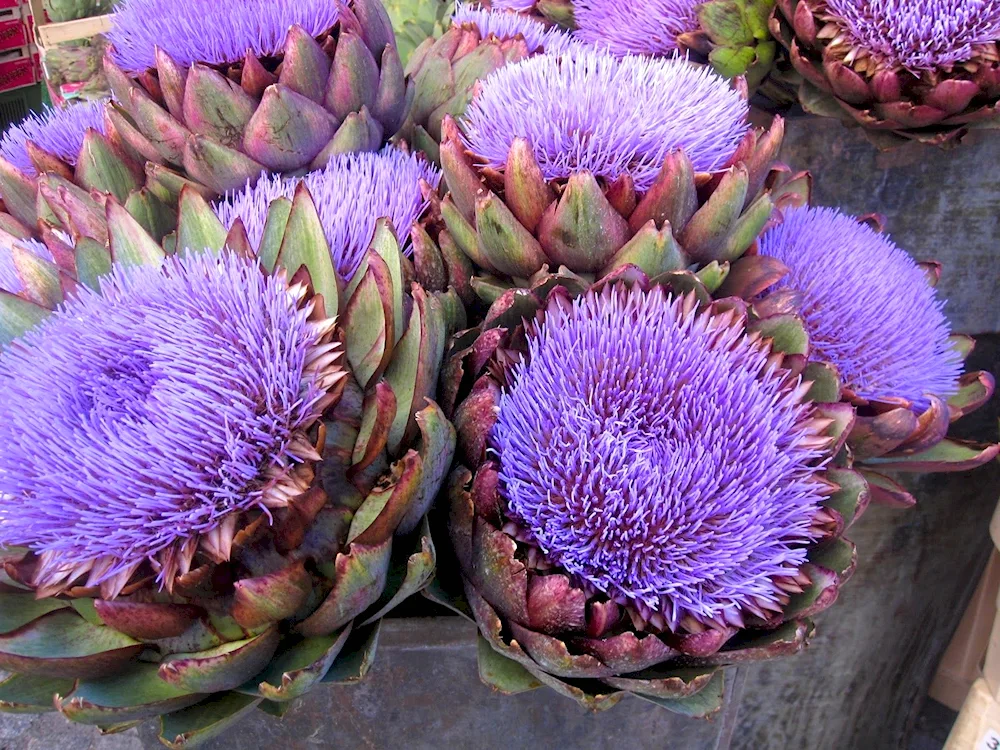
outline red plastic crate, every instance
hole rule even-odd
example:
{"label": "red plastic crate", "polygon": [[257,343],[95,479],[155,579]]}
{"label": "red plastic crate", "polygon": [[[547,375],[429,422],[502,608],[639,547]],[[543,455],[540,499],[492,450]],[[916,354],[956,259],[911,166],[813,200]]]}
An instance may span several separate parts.
{"label": "red plastic crate", "polygon": [[0,52],[0,91],[7,91],[36,83],[39,79],[40,63],[39,56],[35,47],[27,47]]}
{"label": "red plastic crate", "polygon": [[23,16],[22,7],[0,9],[0,50],[17,49],[25,47],[33,42],[30,30]]}
{"label": "red plastic crate", "polygon": [[27,4],[21,0],[0,0],[0,10],[5,9],[14,8],[18,8]]}

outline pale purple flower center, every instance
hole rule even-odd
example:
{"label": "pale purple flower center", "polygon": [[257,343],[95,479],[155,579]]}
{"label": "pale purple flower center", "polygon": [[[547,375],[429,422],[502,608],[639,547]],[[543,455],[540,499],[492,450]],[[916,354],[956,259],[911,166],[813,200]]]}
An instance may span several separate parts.
{"label": "pale purple flower center", "polygon": [[1000,0],[825,0],[830,13],[839,18],[853,45],[869,52],[876,58],[891,66],[903,68],[916,72],[947,68],[971,59],[977,46],[1000,40]]}
{"label": "pale purple flower center", "polygon": [[111,555],[116,561],[107,578],[192,537],[210,531],[231,513],[260,507],[269,466],[290,467],[299,460],[288,447],[294,431],[313,420],[322,391],[305,372],[307,356],[319,338],[281,278],[263,276],[256,264],[227,253],[218,258],[201,254],[168,258],[162,268],[119,268],[103,281],[100,293],[83,288],[63,308],[0,355],[0,545],[23,545],[38,552],[51,551],[67,564],[83,564]]}
{"label": "pale purple flower center", "polygon": [[801,403],[785,373],[768,366],[768,347],[748,339],[743,328],[725,324],[707,314],[684,313],[682,300],[671,300],[662,292],[616,289],[575,301],[570,309],[551,305],[541,329],[529,335],[527,359],[514,369],[511,389],[503,395],[491,445],[501,462],[501,482],[509,511],[552,562],[618,601],[637,604],[662,615],[673,628],[688,615],[702,621],[736,622],[741,610],[781,598],[773,578],[794,574],[805,559],[814,517],[823,497],[814,476],[819,453],[801,443],[810,433],[810,408]]}
{"label": "pale purple flower center", "polygon": [[35,176],[37,172],[28,155],[27,146],[28,141],[75,167],[88,128],[105,134],[104,100],[72,105],[63,109],[46,108],[43,112],[30,114],[20,123],[9,128],[0,139],[0,155],[28,176]]}
{"label": "pale purple flower center", "polygon": [[644,54],[657,56],[674,54],[678,49],[677,38],[682,34],[695,31],[699,28],[697,9],[705,0],[644,0],[640,7],[632,0],[574,0],[574,14],[577,27],[576,38],[584,42],[605,47],[617,55]]}
{"label": "pale purple flower center", "polygon": [[585,169],[610,181],[628,173],[640,192],[650,188],[669,153],[683,149],[698,172],[710,172],[726,166],[747,131],[748,103],[729,83],[706,67],[698,67],[680,59],[618,58],[606,52],[582,49],[559,56],[541,55],[499,69],[483,82],[481,92],[469,106],[463,124],[469,148],[491,167],[502,168],[515,138],[526,138],[547,179],[560,179]]}
{"label": "pale purple flower center", "polygon": [[115,51],[116,62],[129,72],[137,73],[155,66],[155,48],[160,47],[183,67],[199,62],[219,64],[240,62],[249,53],[259,56],[273,55],[282,49],[290,26],[299,25],[315,37],[335,26],[339,16],[339,3],[326,0],[122,0],[113,16],[113,25],[107,36]]}
{"label": "pale purple flower center", "polygon": [[436,189],[440,181],[440,172],[421,157],[388,146],[379,153],[362,153],[338,156],[324,168],[299,178],[264,173],[254,185],[227,195],[216,204],[215,210],[225,226],[230,229],[237,217],[242,218],[252,245],[257,248],[263,236],[269,206],[278,198],[292,198],[298,185],[304,180],[317,207],[338,272],[344,280],[352,278],[368,250],[379,218],[389,218],[407,252],[410,229],[428,206],[419,184],[422,179]]}
{"label": "pale purple flower center", "polygon": [[786,211],[784,222],[761,237],[760,253],[780,259],[792,272],[776,286],[800,291],[804,296],[802,311],[810,336],[811,358],[836,364],[846,385],[864,398],[903,397],[925,407],[928,394],[946,398],[957,391],[962,359],[949,343],[950,327],[943,312],[944,301],[937,298],[924,273],[910,256],[887,237],[831,208],[802,208]]}

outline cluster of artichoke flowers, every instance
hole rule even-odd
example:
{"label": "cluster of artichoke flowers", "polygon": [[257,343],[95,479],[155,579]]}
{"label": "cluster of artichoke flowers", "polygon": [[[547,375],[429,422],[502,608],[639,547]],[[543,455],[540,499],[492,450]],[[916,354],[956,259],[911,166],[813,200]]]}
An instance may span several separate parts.
{"label": "cluster of artichoke flowers", "polygon": [[1000,40],[1000,6],[993,0],[923,0],[916,2],[853,0],[661,0],[645,3],[640,13],[627,0],[484,0],[470,7],[483,17],[476,19],[460,4],[453,18],[453,29],[476,25],[485,38],[492,34],[509,46],[518,44],[520,34],[531,48],[539,27],[549,29],[564,41],[607,50],[614,54],[659,57],[683,56],[710,64],[721,76],[745,79],[760,109],[781,113],[797,103],[809,114],[840,119],[848,125],[861,126],[871,141],[886,149],[913,140],[941,145],[957,142],[972,129],[997,127],[999,98],[997,45]]}
{"label": "cluster of artichoke flowers", "polygon": [[[481,675],[507,693],[546,685],[597,710],[632,694],[693,717],[711,715],[723,702],[723,667],[801,651],[814,631],[810,617],[832,605],[857,562],[846,533],[872,499],[903,507],[916,502],[887,471],[966,470],[995,458],[1000,447],[951,440],[948,426],[992,396],[992,376],[962,371],[972,340],[951,335],[933,288],[941,268],[916,264],[873,225],[809,204],[812,178],[777,162],[785,122],[752,128],[747,86],[660,50],[639,57],[580,38],[590,4],[548,1],[459,8],[452,29],[416,49],[404,74],[389,19],[378,0],[274,2],[126,0],[119,10],[106,65],[114,100],[31,119],[0,139],[0,382],[9,397],[0,406],[0,670],[0,710],[56,711],[111,732],[159,716],[164,743],[191,747],[258,709],[277,715],[319,683],[358,680],[371,666],[382,616],[419,592],[477,622]],[[438,572],[436,545],[458,564]]]}

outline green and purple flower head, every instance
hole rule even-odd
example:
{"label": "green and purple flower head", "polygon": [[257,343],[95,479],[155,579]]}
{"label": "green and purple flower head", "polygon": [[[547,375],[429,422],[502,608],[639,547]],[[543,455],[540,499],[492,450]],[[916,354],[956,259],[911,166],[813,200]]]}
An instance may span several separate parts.
{"label": "green and purple flower head", "polygon": [[169,257],[161,266],[116,267],[97,292],[82,287],[60,310],[0,353],[0,382],[5,394],[0,411],[0,546],[25,546],[39,554],[38,586],[54,592],[89,572],[89,586],[116,579],[118,590],[144,562],[152,565],[166,586],[176,573],[181,550],[198,541],[223,560],[226,554],[218,531],[241,512],[285,505],[298,464],[315,457],[304,430],[319,417],[326,393],[340,377],[338,345],[329,343],[334,321],[314,318],[303,287],[290,287],[282,275],[264,276],[256,263],[229,252]]}
{"label": "green and purple flower head", "polygon": [[924,71],[947,70],[974,57],[979,48],[1000,41],[1000,2],[996,0],[825,0],[826,10],[839,28],[836,33],[845,35],[847,43],[872,56],[879,64],[892,69],[902,68],[917,74]]}
{"label": "green and purple flower head", "polygon": [[301,177],[292,177],[264,173],[253,185],[226,196],[216,204],[216,212],[226,227],[230,229],[238,217],[242,219],[253,247],[258,247],[264,234],[268,208],[278,198],[292,198],[298,185],[304,181],[312,196],[334,256],[334,264],[342,278],[351,279],[367,253],[377,220],[388,217],[399,237],[407,238],[413,225],[428,206],[424,185],[436,190],[440,181],[440,172],[421,157],[388,146],[379,153],[348,154],[336,157],[324,168]]}
{"label": "green and purple flower head", "polygon": [[27,146],[30,142],[72,166],[75,165],[87,131],[93,129],[103,134],[106,128],[104,114],[105,101],[101,100],[73,105],[63,109],[49,108],[40,113],[32,113],[20,123],[7,129],[0,140],[0,155],[28,176],[35,176],[36,170],[29,156]]}
{"label": "green and purple flower head", "polygon": [[776,288],[790,290],[801,296],[801,309],[810,337],[812,358],[835,365],[847,388],[863,399],[902,398],[926,408],[928,394],[946,399],[957,391],[963,360],[948,340],[950,329],[943,311],[944,302],[938,299],[924,272],[903,249],[865,224],[830,208],[801,208],[787,211],[784,222],[763,235],[759,252],[778,259],[791,270]]}
{"label": "green and purple flower head", "polygon": [[635,57],[618,58],[605,51],[582,49],[558,56],[542,55],[506,66],[489,77],[467,111],[463,123],[468,148],[492,168],[503,168],[515,139],[527,139],[546,179],[561,179],[583,170],[610,181],[629,173],[640,193],[651,186],[669,154],[683,149],[697,172],[711,172],[726,166],[747,132],[748,103],[742,95],[709,69],[697,67],[681,59],[670,60]]}
{"label": "green and purple flower head", "polygon": [[564,569],[583,585],[676,630],[684,620],[740,627],[747,613],[766,619],[768,611],[780,611],[786,582],[795,578],[817,536],[816,517],[827,490],[818,477],[827,441],[803,396],[809,387],[773,364],[769,345],[734,323],[734,315],[699,311],[693,298],[671,298],[659,288],[649,292],[616,286],[574,301],[551,302],[541,325],[528,329],[527,356],[509,375],[492,438],[508,515],[517,522],[520,535],[540,548],[549,562]]}
{"label": "green and purple flower head", "polygon": [[333,27],[339,19],[341,3],[328,0],[192,0],[125,0],[118,5],[108,39],[114,50],[115,61],[126,71],[136,73],[155,67],[155,49],[163,49],[182,67],[197,62],[219,64],[241,61],[248,53],[265,57],[281,50],[289,30],[295,24],[315,37]]}

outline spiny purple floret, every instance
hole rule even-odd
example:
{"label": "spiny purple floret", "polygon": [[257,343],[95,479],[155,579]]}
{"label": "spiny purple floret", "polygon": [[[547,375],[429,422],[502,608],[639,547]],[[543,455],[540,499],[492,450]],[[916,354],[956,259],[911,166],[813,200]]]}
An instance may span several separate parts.
{"label": "spiny purple floret", "polygon": [[509,10],[486,9],[479,6],[465,3],[459,3],[453,16],[453,23],[460,24],[473,24],[484,38],[492,35],[501,40],[508,40],[520,35],[524,38],[529,53],[533,53],[541,49],[548,53],[559,53],[574,45],[574,40],[569,34],[556,27],[548,27],[532,17]]}
{"label": "spiny purple floret", "polygon": [[515,368],[512,389],[503,395],[493,441],[509,511],[552,562],[617,600],[637,603],[663,615],[673,628],[688,614],[702,621],[736,622],[742,608],[779,599],[773,578],[795,574],[815,533],[810,529],[822,498],[815,475],[818,452],[801,443],[816,432],[808,425],[811,411],[785,382],[786,373],[768,366],[768,348],[749,341],[742,326],[722,325],[708,314],[684,313],[681,304],[659,291],[618,290],[598,296],[591,294],[567,308],[549,311],[540,331],[530,336],[528,358]]}
{"label": "spiny purple floret", "polygon": [[237,193],[228,194],[214,207],[225,227],[230,228],[238,217],[242,218],[253,246],[258,247],[263,236],[268,207],[278,197],[292,198],[298,184],[304,180],[317,206],[338,273],[345,279],[351,279],[368,251],[378,218],[389,218],[398,236],[405,241],[412,226],[428,206],[419,182],[423,179],[436,189],[440,181],[440,172],[421,157],[389,146],[378,153],[362,153],[337,156],[324,168],[299,178],[263,173],[254,186],[249,185]]}
{"label": "spiny purple floret", "polygon": [[532,10],[535,6],[537,0],[492,0],[491,7],[506,10],[525,11]]}
{"label": "spiny purple floret", "polygon": [[260,507],[268,466],[289,467],[299,460],[288,447],[293,432],[316,418],[315,410],[322,393],[311,376],[304,376],[307,356],[318,337],[282,279],[262,275],[257,265],[228,253],[218,258],[199,253],[183,260],[171,256],[162,268],[118,268],[103,282],[100,294],[83,288],[63,308],[0,355],[0,531],[0,545],[25,545],[36,551],[54,551],[61,562],[82,563],[112,555],[117,561],[106,578],[193,536],[209,532],[232,512]]}
{"label": "spiny purple floret", "polygon": [[13,242],[0,238],[0,291],[12,294],[19,294],[25,289],[14,258],[14,245],[50,263],[54,263],[54,259],[46,244],[31,238],[17,240]]}
{"label": "spiny purple floret", "polygon": [[105,130],[104,112],[105,100],[72,105],[64,109],[46,108],[43,112],[30,114],[22,122],[9,128],[0,139],[0,155],[28,176],[35,176],[37,172],[28,155],[27,145],[29,141],[61,159],[70,165],[75,166],[88,128],[104,134]]}
{"label": "spiny purple floret", "polygon": [[515,138],[525,138],[530,144],[546,179],[559,179],[584,170],[612,180],[629,173],[640,193],[650,188],[669,153],[684,149],[698,172],[711,172],[727,164],[747,130],[748,102],[723,79],[706,67],[696,67],[681,59],[617,58],[607,52],[583,48],[560,56],[540,55],[502,68],[487,78],[478,97],[469,106],[463,123],[469,148],[491,167],[502,168]]}
{"label": "spiny purple floret", "polygon": [[937,298],[923,271],[906,252],[868,226],[831,208],[800,208],[786,211],[784,223],[768,231],[761,239],[760,252],[780,260],[792,270],[775,288],[791,288],[804,294],[802,311],[810,337],[812,358],[836,365],[846,386],[865,398],[903,397],[925,408],[928,394],[946,398],[957,391],[963,360],[949,343],[950,328],[943,311],[945,302]]}
{"label": "spiny purple floret", "polygon": [[974,58],[976,46],[1000,41],[1000,0],[826,0],[829,11],[839,19],[854,45],[873,54],[875,58],[891,66],[904,68],[915,72],[945,69]]}
{"label": "spiny purple floret", "polygon": [[155,66],[155,47],[160,47],[180,65],[188,66],[196,62],[219,64],[241,62],[249,51],[257,56],[273,55],[283,48],[289,27],[297,24],[315,37],[332,28],[338,20],[340,3],[329,0],[139,0],[122,0],[114,14],[112,27],[107,36],[115,51],[115,61],[128,72],[137,73]]}
{"label": "spiny purple floret", "polygon": [[658,56],[674,54],[678,49],[677,36],[695,31],[699,28],[697,9],[705,0],[645,0],[639,11],[633,0],[575,0],[574,13],[577,29],[574,36],[581,41],[605,47],[616,55],[643,54]]}

